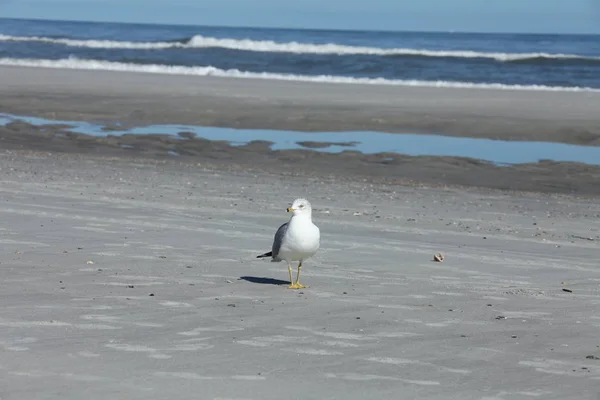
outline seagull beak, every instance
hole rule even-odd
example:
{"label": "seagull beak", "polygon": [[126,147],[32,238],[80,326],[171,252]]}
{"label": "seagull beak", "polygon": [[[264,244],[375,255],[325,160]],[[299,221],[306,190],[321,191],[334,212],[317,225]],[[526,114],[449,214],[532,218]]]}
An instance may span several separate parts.
{"label": "seagull beak", "polygon": [[288,212],[292,212],[295,210],[291,207],[290,207],[285,210]]}

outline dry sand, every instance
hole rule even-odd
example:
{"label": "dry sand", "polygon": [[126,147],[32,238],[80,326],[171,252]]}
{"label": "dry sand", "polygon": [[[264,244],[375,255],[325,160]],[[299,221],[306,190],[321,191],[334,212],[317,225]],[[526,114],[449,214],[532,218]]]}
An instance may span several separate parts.
{"label": "dry sand", "polygon": [[[0,397],[6,399],[318,399],[598,399],[600,384],[600,271],[598,267],[600,207],[596,201],[556,195],[511,195],[499,191],[392,186],[324,180],[316,177],[224,172],[168,161],[3,151],[0,157],[1,242]],[[286,266],[254,258],[269,248],[275,228],[288,217],[284,208],[300,194],[313,201],[315,221],[322,231],[322,250],[304,266],[303,283],[311,287],[297,292],[285,288]],[[437,251],[447,255],[443,264],[430,261]]]}

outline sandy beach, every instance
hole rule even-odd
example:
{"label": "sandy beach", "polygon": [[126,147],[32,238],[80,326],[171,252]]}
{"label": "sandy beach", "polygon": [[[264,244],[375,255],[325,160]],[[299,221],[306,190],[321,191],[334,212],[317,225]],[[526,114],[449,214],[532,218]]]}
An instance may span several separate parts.
{"label": "sandy beach", "polygon": [[134,126],[150,124],[176,124],[311,131],[365,130],[396,133],[423,133],[508,140],[543,141],[600,146],[600,125],[597,112],[600,108],[600,92],[566,92],[441,88],[312,83],[255,79],[185,76],[159,74],[16,67],[0,67],[0,84],[3,96],[0,102],[0,109],[11,114],[39,116],[54,119],[110,123],[116,121]]}
{"label": "sandy beach", "polygon": [[[565,143],[593,146],[600,144],[600,125],[596,112],[600,107],[600,93],[392,87],[371,85],[321,84],[264,80],[182,76],[135,73],[0,67],[0,83],[3,93],[0,103],[0,112],[17,115],[42,117],[51,120],[86,121],[106,125],[109,129],[161,124],[183,124],[243,128],[283,129],[307,131],[369,130],[387,132],[435,133],[466,137]],[[427,156],[410,156],[394,153],[366,154],[350,151],[339,154],[328,154],[305,150],[273,151],[264,141],[234,148],[227,143],[194,138],[184,141],[164,135],[138,135],[95,137],[67,132],[64,126],[37,127],[19,122],[0,128],[2,149],[44,151],[126,157],[172,158],[170,151],[181,155],[180,161],[215,168],[261,172],[296,174],[388,184],[412,184],[470,186],[516,191],[594,195],[600,194],[600,167],[582,163],[549,161],[500,166],[474,158]]]}
{"label": "sandy beach", "polygon": [[[16,121],[0,128],[1,275],[0,342],[0,399],[254,399],[482,399],[597,399],[600,394],[600,290],[598,204],[600,168],[578,163],[545,162],[503,167],[472,159],[356,153],[329,154],[303,150],[272,151],[263,141],[235,147],[223,142],[152,135],[94,137],[66,132],[64,125],[41,126]],[[358,129],[599,145],[599,94],[299,84],[290,82],[4,67],[0,69],[0,113],[133,126],[161,123],[308,130]],[[320,252],[304,264],[302,290],[288,290],[286,265],[255,258],[270,248],[275,229],[290,216],[284,211],[296,197],[305,196],[313,203],[313,218],[322,235]],[[445,255],[443,263],[432,261],[439,252]]]}
{"label": "sandy beach", "polygon": [[[596,224],[600,211],[597,201],[570,196],[510,193],[489,190],[429,188],[329,180],[311,176],[219,171],[173,161],[40,152],[5,151],[0,155],[3,244],[0,323],[0,396],[4,399],[204,398],[209,399],[369,399],[410,398],[435,399],[598,399],[600,374],[598,242],[600,235]],[[322,230],[322,250],[304,266],[303,281],[309,288],[297,291],[287,289],[286,266],[254,258],[269,248],[275,228],[289,217],[284,210],[297,195],[312,199],[315,221]],[[443,264],[431,260],[438,251],[446,255]]]}

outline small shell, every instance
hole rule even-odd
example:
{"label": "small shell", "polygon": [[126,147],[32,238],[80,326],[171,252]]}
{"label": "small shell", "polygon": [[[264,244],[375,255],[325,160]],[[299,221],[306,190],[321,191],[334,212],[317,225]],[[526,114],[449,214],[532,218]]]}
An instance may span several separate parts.
{"label": "small shell", "polygon": [[444,260],[444,255],[442,253],[438,253],[433,256],[433,261],[439,262],[443,262]]}

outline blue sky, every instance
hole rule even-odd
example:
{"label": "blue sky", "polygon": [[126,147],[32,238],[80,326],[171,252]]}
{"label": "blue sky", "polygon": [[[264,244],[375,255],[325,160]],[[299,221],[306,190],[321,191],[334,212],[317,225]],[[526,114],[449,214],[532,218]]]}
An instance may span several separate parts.
{"label": "blue sky", "polygon": [[297,1],[279,0],[0,0],[0,17],[59,19],[204,25],[358,29],[447,31],[504,32],[591,33],[600,33],[600,0],[303,0]]}

